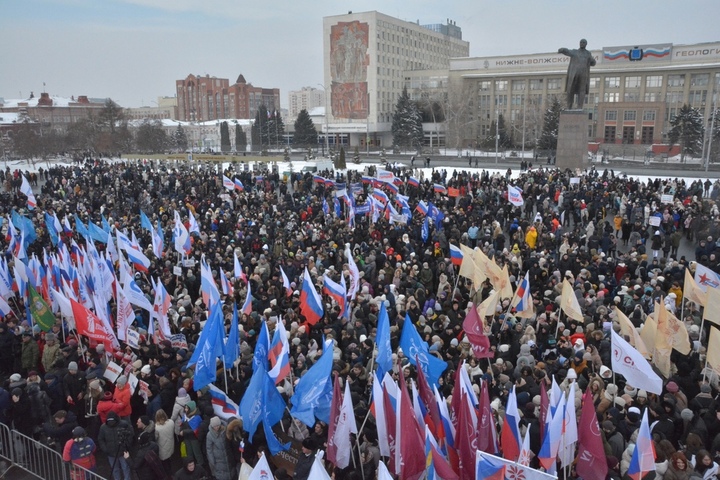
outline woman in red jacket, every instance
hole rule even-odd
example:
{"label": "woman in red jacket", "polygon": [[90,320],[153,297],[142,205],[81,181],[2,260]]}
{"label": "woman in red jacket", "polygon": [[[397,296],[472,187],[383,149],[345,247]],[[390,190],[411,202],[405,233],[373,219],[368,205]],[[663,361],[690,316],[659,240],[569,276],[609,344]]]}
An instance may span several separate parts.
{"label": "woman in red jacket", "polygon": [[122,405],[122,406],[117,412],[120,418],[129,422],[132,411],[130,400],[132,395],[131,388],[127,381],[127,377],[124,375],[117,377],[116,386],[113,396],[113,401]]}

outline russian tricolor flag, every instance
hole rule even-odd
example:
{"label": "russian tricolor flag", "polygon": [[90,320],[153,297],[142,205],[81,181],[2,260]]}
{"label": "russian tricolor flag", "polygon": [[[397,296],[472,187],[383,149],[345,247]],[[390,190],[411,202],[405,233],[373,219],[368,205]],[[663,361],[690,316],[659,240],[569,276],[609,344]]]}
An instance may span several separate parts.
{"label": "russian tricolor flag", "polygon": [[450,255],[452,264],[459,267],[462,263],[464,256],[462,250],[456,246],[450,243]]}
{"label": "russian tricolor flag", "polygon": [[421,200],[418,204],[416,208],[416,210],[424,215],[428,215],[429,208],[426,202]]}
{"label": "russian tricolor flag", "polygon": [[248,315],[252,314],[252,300],[251,285],[248,281],[247,288],[247,293],[245,301],[241,309],[241,313]]}
{"label": "russian tricolor flag", "polygon": [[514,462],[518,459],[520,451],[521,441],[519,426],[520,417],[517,407],[517,400],[514,385],[508,399],[506,408],[505,419],[502,429],[501,436],[501,445],[503,453],[503,458],[507,459]]}
{"label": "russian tricolor flag", "polygon": [[27,205],[28,209],[32,210],[36,208],[37,202],[33,192],[31,186],[23,174],[22,176],[22,182],[20,190],[27,198]]}
{"label": "russian tricolor flag", "polygon": [[239,191],[244,191],[244,186],[241,181],[240,179],[236,178],[233,180],[234,184],[234,188]]}
{"label": "russian tricolor flag", "polygon": [[268,357],[271,367],[267,374],[274,380],[275,385],[281,382],[290,374],[289,353],[289,344],[287,338],[287,334],[282,319],[278,319],[275,329],[272,342],[268,353]]}
{"label": "russian tricolor flag", "polygon": [[209,392],[214,413],[219,417],[226,420],[230,420],[231,418],[240,416],[238,405],[231,400],[223,391],[211,383],[208,385],[210,389]]}
{"label": "russian tricolor flag", "polygon": [[370,176],[363,175],[361,178],[361,182],[364,184],[372,184],[374,178]]}
{"label": "russian tricolor flag", "polygon": [[346,296],[346,292],[342,285],[335,282],[324,274],[323,279],[323,292],[335,300],[338,305],[339,305],[341,312],[345,311]]}
{"label": "russian tricolor flag", "polygon": [[432,185],[435,193],[446,194],[447,194],[447,190],[445,186],[436,183]]}
{"label": "russian tricolor flag", "polygon": [[235,189],[235,185],[233,181],[229,178],[227,176],[223,175],[223,187],[228,190],[232,190],[231,191]]}
{"label": "russian tricolor flag", "polygon": [[419,181],[417,178],[413,177],[409,177],[407,181],[407,185],[410,186],[412,186],[418,188],[419,186]]}
{"label": "russian tricolor flag", "polygon": [[515,295],[511,303],[511,307],[515,308],[517,312],[521,312],[530,309],[532,304],[532,301],[530,293],[529,276],[529,270],[521,281],[518,286],[516,290]]}
{"label": "russian tricolor flag", "polygon": [[309,273],[306,266],[304,273],[302,288],[300,296],[300,312],[305,318],[307,323],[314,325],[323,317],[324,311],[321,299],[314,287]]}
{"label": "russian tricolor flag", "polygon": [[386,183],[384,186],[390,191],[394,194],[397,195],[399,192],[398,188],[395,184],[391,183]]}
{"label": "russian tricolor flag", "polygon": [[315,183],[324,184],[325,182],[325,178],[319,175],[313,175],[313,180]]}
{"label": "russian tricolor flag", "polygon": [[628,476],[634,480],[640,480],[645,474],[655,470],[655,452],[648,422],[647,408],[642,418],[639,430],[635,449],[633,453],[627,473]]}

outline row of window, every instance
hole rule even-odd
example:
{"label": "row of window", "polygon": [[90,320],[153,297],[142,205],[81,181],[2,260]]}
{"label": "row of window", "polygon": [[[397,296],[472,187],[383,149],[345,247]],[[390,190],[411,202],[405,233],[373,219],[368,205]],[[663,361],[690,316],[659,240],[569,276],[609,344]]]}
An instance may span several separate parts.
{"label": "row of window", "polygon": [[[623,115],[624,121],[636,121],[637,117],[637,110],[624,110]],[[642,114],[643,121],[655,121],[656,117],[656,110],[644,110]],[[605,110],[605,121],[616,121],[618,117],[618,110]]]}

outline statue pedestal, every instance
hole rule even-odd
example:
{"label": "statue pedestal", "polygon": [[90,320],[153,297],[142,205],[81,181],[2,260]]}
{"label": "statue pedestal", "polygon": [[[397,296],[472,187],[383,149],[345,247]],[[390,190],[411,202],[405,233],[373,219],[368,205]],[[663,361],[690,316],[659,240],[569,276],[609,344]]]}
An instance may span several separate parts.
{"label": "statue pedestal", "polygon": [[581,110],[568,110],[561,112],[559,122],[556,161],[556,167],[561,169],[570,168],[568,169],[583,168],[588,164],[587,156],[588,150],[588,128],[589,122],[587,113]]}

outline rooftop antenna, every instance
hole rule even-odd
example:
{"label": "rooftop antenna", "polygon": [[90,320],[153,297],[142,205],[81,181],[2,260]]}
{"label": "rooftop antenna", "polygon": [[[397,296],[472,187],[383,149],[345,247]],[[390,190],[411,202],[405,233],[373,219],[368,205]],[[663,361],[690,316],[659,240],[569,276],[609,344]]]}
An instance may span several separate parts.
{"label": "rooftop antenna", "polygon": [[47,83],[43,82],[43,93],[46,93],[46,84]]}

